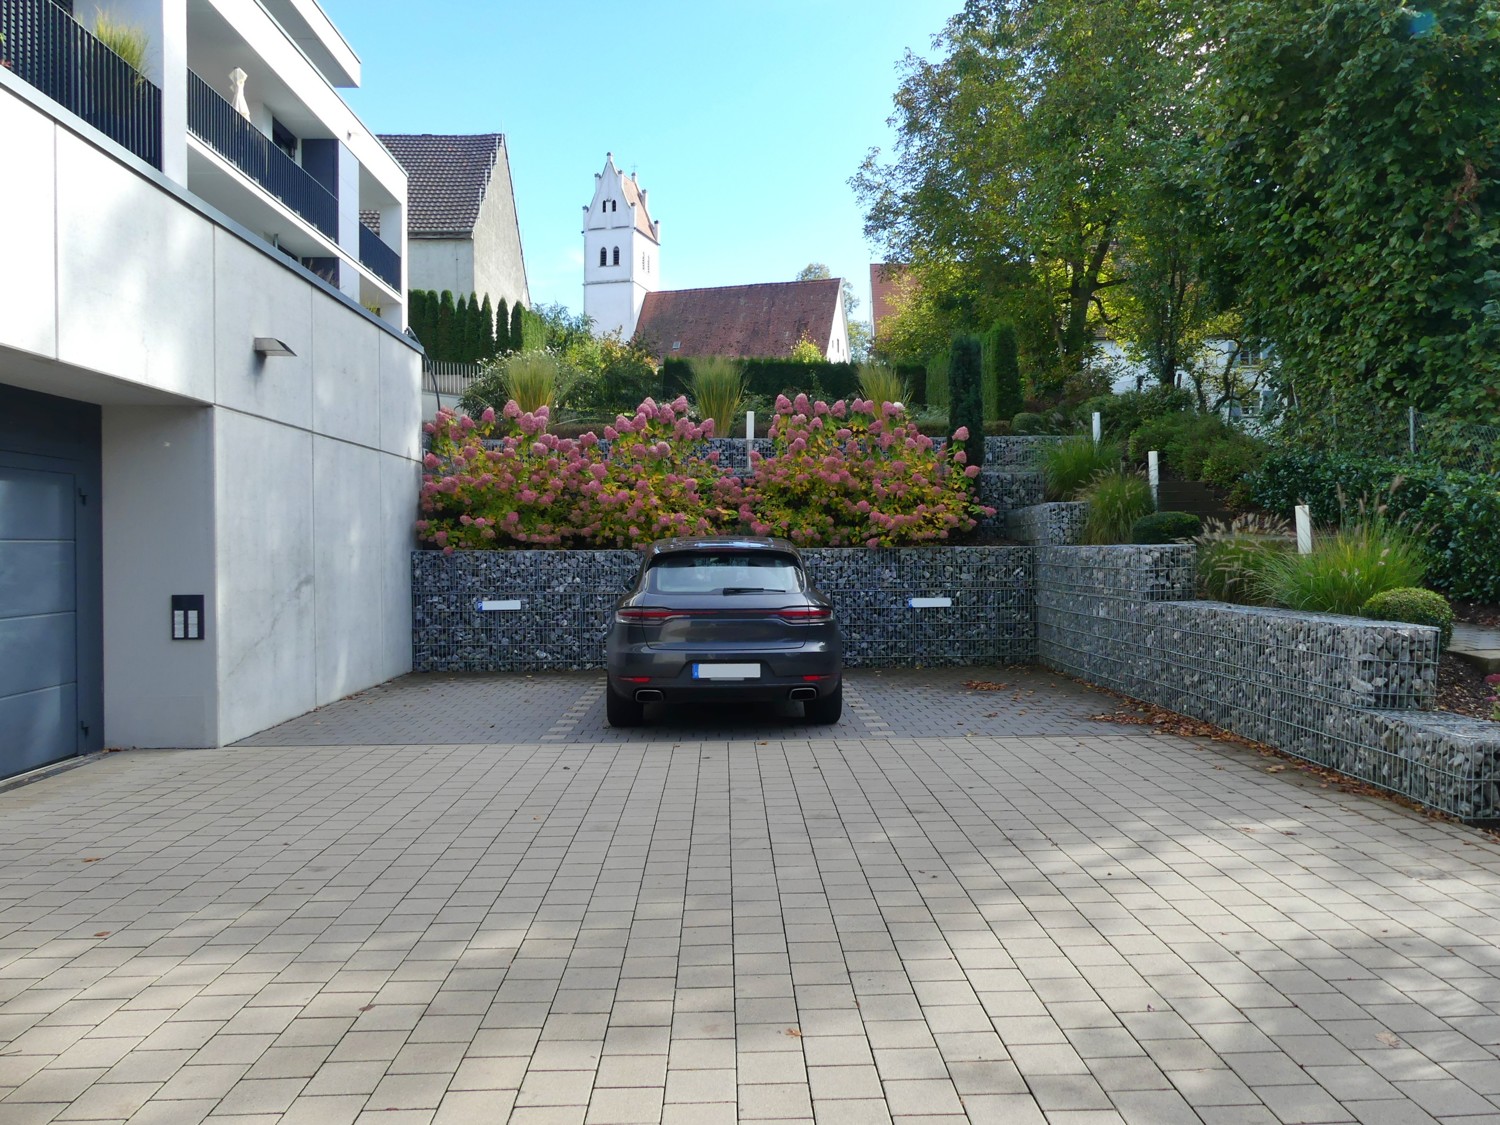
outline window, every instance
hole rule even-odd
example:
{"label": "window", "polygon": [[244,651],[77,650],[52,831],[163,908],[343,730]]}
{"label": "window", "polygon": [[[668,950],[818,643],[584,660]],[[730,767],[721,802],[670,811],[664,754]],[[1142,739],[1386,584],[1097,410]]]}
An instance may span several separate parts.
{"label": "window", "polygon": [[618,246],[613,248],[613,260],[612,264],[618,266],[620,263],[620,251]]}
{"label": "window", "polygon": [[607,250],[601,246],[599,258],[599,265],[602,267],[607,265]]}

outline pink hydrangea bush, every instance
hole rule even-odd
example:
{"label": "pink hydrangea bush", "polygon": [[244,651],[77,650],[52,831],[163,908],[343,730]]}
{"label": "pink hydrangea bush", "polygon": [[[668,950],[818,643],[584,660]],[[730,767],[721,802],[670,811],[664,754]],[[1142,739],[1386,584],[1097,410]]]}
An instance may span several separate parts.
{"label": "pink hydrangea bush", "polygon": [[697,425],[688,418],[685,398],[666,405],[646,400],[632,417],[622,415],[604,433],[613,446],[607,458],[593,433],[572,440],[547,433],[548,411],[522,412],[513,400],[498,417],[490,408],[477,420],[444,410],[425,429],[429,440],[417,528],[422,540],[445,551],[507,547],[630,547],[664,536],[714,533],[732,522],[738,506],[738,481],[724,479],[715,465],[716,455],[698,452],[712,424]]}
{"label": "pink hydrangea bush", "polygon": [[[803,546],[900,546],[941,541],[974,527],[977,515],[994,513],[971,499],[970,481],[979,468],[964,465],[965,454],[954,446],[940,453],[898,406],[856,399],[849,403],[810,402],[805,394],[792,400],[779,396],[772,426],[773,456],[751,455],[755,473],[745,481],[739,515],[745,528],[756,535],[781,535]],[[954,438],[965,441],[968,432],[961,429]]]}

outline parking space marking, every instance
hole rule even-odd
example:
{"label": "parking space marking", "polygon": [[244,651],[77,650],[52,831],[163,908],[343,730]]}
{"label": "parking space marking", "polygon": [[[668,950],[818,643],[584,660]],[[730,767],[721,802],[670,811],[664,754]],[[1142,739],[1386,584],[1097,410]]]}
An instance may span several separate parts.
{"label": "parking space marking", "polygon": [[570,741],[577,726],[587,715],[603,696],[606,686],[605,679],[601,676],[592,683],[542,737],[541,741],[547,742],[558,741]]}

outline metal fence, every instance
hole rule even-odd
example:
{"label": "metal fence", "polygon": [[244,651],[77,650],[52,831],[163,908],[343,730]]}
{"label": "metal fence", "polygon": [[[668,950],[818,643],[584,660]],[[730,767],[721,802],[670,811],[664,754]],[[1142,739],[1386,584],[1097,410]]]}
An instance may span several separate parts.
{"label": "metal fence", "polygon": [[1282,436],[1301,443],[1349,454],[1398,458],[1413,458],[1450,468],[1486,472],[1500,472],[1500,428],[1410,409],[1404,411],[1363,405],[1334,405],[1306,415],[1289,412],[1278,427]]}
{"label": "metal fence", "polygon": [[153,167],[161,168],[161,92],[52,0],[0,0],[0,64]]}
{"label": "metal fence", "polygon": [[439,361],[423,358],[423,386],[426,391],[443,396],[461,397],[484,372],[484,368],[479,364],[450,361]]}
{"label": "metal fence", "polygon": [[363,223],[359,227],[359,261],[398,292],[401,288],[401,257],[399,253],[384,243],[378,234]]}
{"label": "metal fence", "polygon": [[232,105],[195,73],[188,70],[188,128],[191,133],[328,237],[336,240],[338,236],[338,202],[336,197],[239,113]]}

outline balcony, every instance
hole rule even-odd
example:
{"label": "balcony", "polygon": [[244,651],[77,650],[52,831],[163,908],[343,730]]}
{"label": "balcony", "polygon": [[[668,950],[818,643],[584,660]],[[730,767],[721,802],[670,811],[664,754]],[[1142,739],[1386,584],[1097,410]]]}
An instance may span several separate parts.
{"label": "balcony", "polygon": [[373,230],[361,222],[359,228],[359,242],[358,253],[359,261],[394,290],[401,293],[401,257],[397,252],[385,244]]}
{"label": "balcony", "polygon": [[241,115],[234,107],[195,73],[188,70],[188,131],[226,161],[330,239],[338,240],[338,202],[336,197]]}
{"label": "balcony", "polygon": [[0,0],[0,64],[153,167],[161,168],[161,92],[51,0]]}

